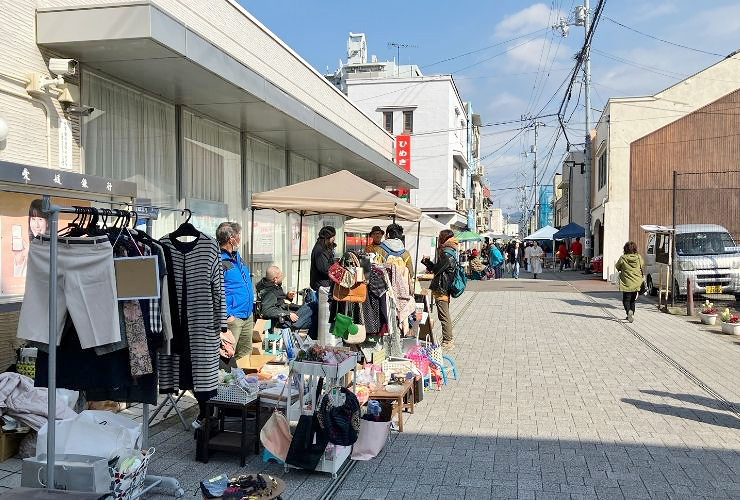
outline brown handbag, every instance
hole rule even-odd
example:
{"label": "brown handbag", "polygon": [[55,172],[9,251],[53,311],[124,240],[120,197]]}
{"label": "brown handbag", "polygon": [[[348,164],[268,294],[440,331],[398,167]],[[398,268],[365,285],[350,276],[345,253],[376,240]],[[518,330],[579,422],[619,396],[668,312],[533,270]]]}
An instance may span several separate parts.
{"label": "brown handbag", "polygon": [[363,281],[350,288],[346,288],[336,284],[334,286],[332,296],[332,300],[340,302],[354,302],[361,303],[366,301],[367,295],[367,286]]}

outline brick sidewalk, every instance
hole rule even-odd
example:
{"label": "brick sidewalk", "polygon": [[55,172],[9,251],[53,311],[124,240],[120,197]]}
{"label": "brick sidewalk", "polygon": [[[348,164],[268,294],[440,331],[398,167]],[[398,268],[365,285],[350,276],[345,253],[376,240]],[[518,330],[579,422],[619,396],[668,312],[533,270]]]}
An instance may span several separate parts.
{"label": "brick sidewalk", "polygon": [[[462,378],[439,392],[427,393],[405,429],[381,458],[356,464],[336,498],[706,498],[740,498],[740,420],[718,399],[712,396],[607,312],[621,318],[617,296],[601,292],[595,300],[571,288],[543,291],[549,284],[520,279],[489,283],[491,289],[525,285],[522,290],[485,291],[486,283],[478,283],[458,301],[473,300],[457,323],[455,355]],[[737,345],[679,319],[651,312],[648,306],[640,306],[633,329],[668,355],[725,398],[737,401],[731,382],[736,381],[740,357]]]}

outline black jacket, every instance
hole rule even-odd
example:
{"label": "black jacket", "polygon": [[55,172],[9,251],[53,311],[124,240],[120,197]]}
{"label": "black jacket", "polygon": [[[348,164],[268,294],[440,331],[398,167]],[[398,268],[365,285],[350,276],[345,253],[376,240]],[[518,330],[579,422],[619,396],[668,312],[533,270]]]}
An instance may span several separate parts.
{"label": "black jacket", "polygon": [[278,320],[287,318],[291,311],[285,301],[286,294],[281,287],[264,278],[256,285],[256,291],[257,297],[260,302],[260,315],[263,319]]}
{"label": "black jacket", "polygon": [[313,248],[311,255],[310,280],[310,286],[314,291],[318,291],[319,287],[330,287],[331,283],[328,274],[328,270],[334,261],[334,254],[333,249],[328,249],[318,240]]}
{"label": "black jacket", "polygon": [[446,251],[441,251],[438,256],[437,262],[433,263],[428,260],[424,263],[427,268],[428,272],[433,273],[434,277],[431,282],[429,288],[434,292],[444,295],[448,294],[452,276],[456,268],[457,263],[455,258],[448,253],[453,249]]}
{"label": "black jacket", "polygon": [[510,245],[508,249],[508,262],[513,264],[517,261],[521,263],[523,259],[524,253],[524,248],[520,245],[517,251],[516,258],[514,255],[514,246]]}

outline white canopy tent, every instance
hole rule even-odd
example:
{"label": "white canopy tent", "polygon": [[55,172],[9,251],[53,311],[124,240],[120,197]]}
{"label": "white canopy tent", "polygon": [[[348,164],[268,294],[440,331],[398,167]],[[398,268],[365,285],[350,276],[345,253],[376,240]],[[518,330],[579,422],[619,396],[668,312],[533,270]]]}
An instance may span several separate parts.
{"label": "white canopy tent", "polygon": [[415,222],[418,228],[422,215],[421,210],[381,188],[345,170],[265,192],[253,194],[251,200],[251,217],[250,269],[253,269],[254,243],[254,211],[261,209],[297,213],[300,217],[298,268],[297,289],[300,285],[301,257],[303,217],[312,215],[333,214],[351,217],[386,217],[392,220],[400,219]]}
{"label": "white canopy tent", "polygon": [[528,241],[537,240],[541,241],[544,240],[552,240],[554,234],[559,230],[549,225],[548,225],[541,228],[535,232],[524,238],[524,240],[530,240]]}
{"label": "white canopy tent", "polygon": [[[417,223],[413,222],[396,220],[396,224],[399,224],[403,229],[406,240],[406,248],[411,255],[428,255],[433,256],[433,244],[432,239],[437,237],[440,231],[449,228],[440,222],[422,213],[421,220]],[[373,226],[380,226],[383,230],[394,221],[390,218],[360,218],[348,220],[344,224],[344,228],[345,232],[351,232],[368,234]]]}

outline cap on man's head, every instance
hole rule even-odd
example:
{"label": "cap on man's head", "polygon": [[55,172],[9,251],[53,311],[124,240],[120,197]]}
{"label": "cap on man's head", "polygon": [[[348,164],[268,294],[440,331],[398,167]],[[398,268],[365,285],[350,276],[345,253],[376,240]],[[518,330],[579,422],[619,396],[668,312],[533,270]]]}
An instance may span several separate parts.
{"label": "cap on man's head", "polygon": [[372,235],[376,233],[384,233],[383,229],[379,226],[373,226],[369,234]]}

